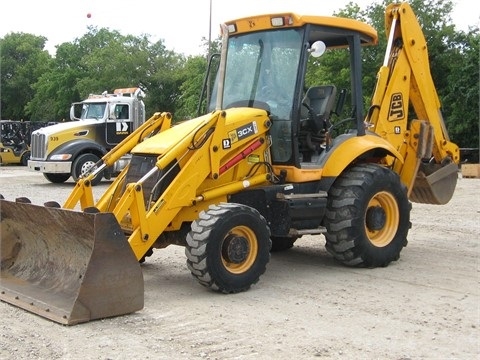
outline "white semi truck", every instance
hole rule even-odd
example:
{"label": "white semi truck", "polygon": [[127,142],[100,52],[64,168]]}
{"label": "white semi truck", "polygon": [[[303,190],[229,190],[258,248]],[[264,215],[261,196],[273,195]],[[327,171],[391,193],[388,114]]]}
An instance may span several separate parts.
{"label": "white semi truck", "polygon": [[[70,111],[70,117],[72,121],[61,123],[36,130],[32,133],[31,144],[31,153],[28,165],[30,170],[43,173],[46,179],[53,183],[63,183],[71,177],[76,181],[88,170],[98,162],[102,157],[141,125],[145,120],[144,92],[138,87],[115,89],[112,95],[106,92],[99,95],[92,94],[82,102],[72,104]],[[125,155],[112,166],[99,173],[92,182],[92,185],[96,185],[104,178],[108,179],[118,174],[128,163],[129,157]]]}

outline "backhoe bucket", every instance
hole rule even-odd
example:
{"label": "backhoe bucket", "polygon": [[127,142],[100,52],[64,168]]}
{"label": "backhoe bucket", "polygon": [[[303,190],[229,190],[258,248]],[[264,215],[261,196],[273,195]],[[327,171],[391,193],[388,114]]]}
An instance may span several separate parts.
{"label": "backhoe bucket", "polygon": [[450,163],[444,166],[436,164],[421,164],[410,195],[410,200],[414,202],[420,203],[442,205],[448,203],[452,197],[455,190],[458,177],[458,165],[454,163]]}
{"label": "backhoe bucket", "polygon": [[144,302],[144,287],[142,270],[115,217],[110,213],[89,213],[23,203],[0,200],[1,269],[0,286],[0,300],[14,305],[59,323],[67,325],[72,325],[92,320],[130,313],[142,309]]}

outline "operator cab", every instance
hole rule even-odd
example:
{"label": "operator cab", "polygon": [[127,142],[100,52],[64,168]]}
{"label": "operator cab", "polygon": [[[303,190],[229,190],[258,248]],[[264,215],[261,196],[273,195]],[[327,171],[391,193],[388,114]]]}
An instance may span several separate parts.
{"label": "operator cab", "polygon": [[228,31],[224,71],[218,71],[207,111],[237,107],[253,107],[266,110],[272,121],[270,133],[272,140],[271,152],[273,163],[279,165],[293,165],[297,167],[321,167],[323,154],[328,150],[328,132],[331,125],[331,115],[339,113],[345,101],[346,90],[338,90],[336,84],[328,82],[316,74],[309,73],[309,64],[313,62],[321,62],[323,53],[334,48],[346,48],[350,57],[345,66],[350,68],[350,104],[352,111],[351,119],[358,135],[365,134],[363,123],[363,100],[361,84],[361,64],[360,49],[362,45],[376,43],[376,33],[374,29],[355,20],[330,17],[299,16],[294,14],[282,14],[246,18],[227,23],[224,31]]}

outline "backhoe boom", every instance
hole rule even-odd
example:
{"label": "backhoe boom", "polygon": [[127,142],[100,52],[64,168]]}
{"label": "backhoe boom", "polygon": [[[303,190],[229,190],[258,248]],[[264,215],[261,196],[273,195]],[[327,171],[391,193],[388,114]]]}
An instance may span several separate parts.
{"label": "backhoe boom", "polygon": [[[377,75],[377,84],[372,99],[372,104],[366,120],[372,125],[372,130],[397,148],[404,159],[404,163],[390,159],[391,164],[408,188],[411,200],[419,202],[443,204],[449,201],[455,188],[457,173],[457,168],[460,158],[458,146],[449,140],[442,115],[440,102],[431,75],[426,41],[417,19],[410,6],[406,3],[389,5],[386,10],[385,19],[388,42],[384,62]],[[441,171],[442,176],[433,176],[433,172]],[[412,109],[417,119],[411,119],[410,114]]]}

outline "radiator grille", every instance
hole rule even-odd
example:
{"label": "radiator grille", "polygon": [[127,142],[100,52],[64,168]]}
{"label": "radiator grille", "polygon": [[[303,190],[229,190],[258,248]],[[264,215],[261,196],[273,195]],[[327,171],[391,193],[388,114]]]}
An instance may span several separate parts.
{"label": "radiator grille", "polygon": [[31,154],[30,158],[32,159],[39,160],[45,160],[46,158],[46,146],[47,148],[46,139],[46,135],[41,133],[34,133],[32,134],[31,143]]}

